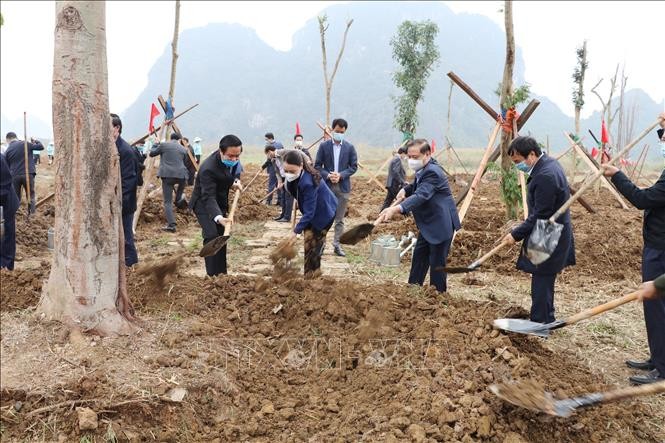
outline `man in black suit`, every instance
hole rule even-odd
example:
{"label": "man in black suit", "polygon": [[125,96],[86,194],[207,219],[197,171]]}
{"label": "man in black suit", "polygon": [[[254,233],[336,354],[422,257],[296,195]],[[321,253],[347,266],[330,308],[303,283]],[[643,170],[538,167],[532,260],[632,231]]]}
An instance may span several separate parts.
{"label": "man in black suit", "polygon": [[188,157],[187,151],[180,143],[181,136],[175,132],[170,135],[171,142],[165,143],[158,143],[151,148],[150,157],[160,156],[160,164],[158,175],[162,180],[163,201],[167,223],[168,224],[161,229],[169,232],[176,232],[176,220],[173,208],[174,197],[173,195],[175,190],[175,204],[180,207],[182,204],[183,194],[189,173],[186,167],[186,161]]}
{"label": "man in black suit", "polygon": [[[642,278],[643,282],[651,281],[665,273],[665,169],[655,184],[649,188],[641,189],[634,185],[626,175],[613,166],[603,165],[604,175],[610,177],[613,183],[622,195],[632,203],[636,208],[644,210],[643,234],[644,245],[642,259]],[[650,371],[645,375],[630,377],[630,381],[635,384],[644,384],[659,381],[665,379],[665,299],[643,300],[643,307],[651,358],[643,362],[630,360],[625,363],[631,368]],[[660,115],[660,123],[661,127],[658,131],[659,146],[665,159],[665,113]]]}
{"label": "man in black suit", "polygon": [[350,177],[356,173],[358,165],[356,151],[353,145],[344,139],[348,124],[344,119],[339,118],[332,121],[332,139],[322,142],[317,152],[315,166],[328,186],[337,197],[338,203],[335,219],[335,225],[333,245],[335,254],[339,256],[346,256],[339,241],[344,229],[344,218],[351,191],[351,181]]}
{"label": "man in black suit", "polygon": [[5,268],[13,271],[16,248],[15,223],[15,214],[19,206],[19,200],[13,188],[12,177],[4,154],[0,154],[0,206],[2,209],[3,227],[0,236],[0,268]]}
{"label": "man in black suit", "polygon": [[526,272],[532,274],[531,291],[532,302],[530,320],[541,323],[555,322],[554,293],[556,275],[566,267],[575,264],[574,240],[569,209],[555,221],[563,226],[559,241],[550,258],[537,265],[533,264],[527,256],[526,249],[529,237],[538,219],[549,219],[570,197],[568,183],[563,170],[557,160],[543,153],[536,140],[530,137],[517,137],[511,144],[508,152],[518,169],[529,175],[527,196],[528,216],[526,220],[505,236],[503,240],[509,244],[523,240],[521,252],[517,262],[517,268]]}
{"label": "man in black suit", "polygon": [[122,124],[121,120],[117,114],[110,114],[112,125],[112,132],[118,152],[120,160],[120,168],[122,192],[122,218],[124,237],[125,265],[130,267],[139,262],[134,240],[133,227],[133,220],[134,214],[137,208],[137,200],[136,195],[138,183],[138,179],[141,173],[141,166],[134,150],[121,136],[122,128]]}
{"label": "man in black suit", "polygon": [[407,157],[407,149],[404,147],[400,147],[398,151],[390,161],[388,175],[386,181],[387,194],[384,202],[381,208],[382,211],[390,206],[395,199],[398,193],[404,186],[408,184],[406,181],[406,173],[402,161]]}
{"label": "man in black suit", "polygon": [[[202,235],[204,244],[224,234],[224,226],[231,221],[226,217],[230,209],[229,204],[229,193],[230,189],[243,190],[238,177],[239,159],[242,152],[242,142],[236,135],[226,135],[220,140],[219,149],[213,153],[201,163],[195,182],[190,205],[202,228]],[[216,255],[205,258],[206,271],[209,276],[227,273],[226,244]]]}
{"label": "man in black suit", "polygon": [[24,141],[18,140],[15,132],[9,132],[6,136],[8,147],[5,153],[6,158],[13,180],[13,186],[20,203],[23,188],[27,188],[27,180],[29,180],[30,188],[30,198],[29,213],[35,213],[35,182],[36,172],[33,151],[39,151],[44,149],[43,144],[37,140],[33,140],[27,143],[28,151],[28,177],[26,177],[25,158],[25,145]]}

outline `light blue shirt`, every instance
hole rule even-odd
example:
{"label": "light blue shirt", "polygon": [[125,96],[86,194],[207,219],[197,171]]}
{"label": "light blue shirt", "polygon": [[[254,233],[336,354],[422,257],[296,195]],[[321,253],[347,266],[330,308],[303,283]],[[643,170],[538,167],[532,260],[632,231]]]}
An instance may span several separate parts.
{"label": "light blue shirt", "polygon": [[339,144],[333,142],[333,146],[334,164],[334,172],[339,172],[339,164],[341,149],[341,143]]}
{"label": "light blue shirt", "polygon": [[194,155],[201,155],[202,153],[202,148],[200,142],[195,142],[194,141],[193,146]]}

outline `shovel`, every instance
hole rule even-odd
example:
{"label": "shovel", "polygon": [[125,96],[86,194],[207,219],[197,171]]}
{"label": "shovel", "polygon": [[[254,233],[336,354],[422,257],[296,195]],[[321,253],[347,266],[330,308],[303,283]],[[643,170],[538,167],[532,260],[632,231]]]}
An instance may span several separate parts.
{"label": "shovel", "polygon": [[225,234],[217,237],[204,245],[200,251],[199,256],[202,257],[209,257],[218,253],[220,249],[226,245],[230,237],[233,224],[233,220],[240,194],[240,190],[236,190],[234,196],[231,208],[228,217],[232,221],[229,225],[225,227]]}
{"label": "shovel", "polygon": [[[569,198],[567,202],[560,208],[548,219],[538,219],[534,228],[529,238],[526,250],[528,259],[535,265],[538,265],[549,259],[557,246],[562,232],[563,226],[555,221],[569,209],[571,205],[603,175],[602,168],[601,168],[593,174],[591,179],[583,184],[577,192]],[[660,117],[605,164],[612,165],[629,152],[636,144],[656,127],[664,118]]]}
{"label": "shovel", "polygon": [[536,392],[535,388],[530,388],[531,392],[521,392],[519,384],[503,385],[491,385],[490,390],[500,398],[518,406],[538,412],[542,412],[559,417],[569,417],[577,408],[584,407],[641,396],[656,394],[665,392],[665,380],[636,387],[629,387],[606,392],[595,393],[559,400],[554,400],[553,395],[549,392],[543,390]]}
{"label": "shovel", "polygon": [[501,249],[508,244],[504,242],[498,245],[491,250],[480,258],[472,263],[467,267],[438,267],[434,270],[438,272],[444,271],[443,272],[455,274],[456,273],[466,273],[471,272],[476,270],[487,260],[494,255]]}
{"label": "shovel", "polygon": [[494,320],[493,324],[496,328],[508,331],[513,332],[544,337],[549,337],[550,331],[574,324],[580,321],[585,320],[637,299],[638,293],[634,292],[611,301],[592,308],[587,309],[573,316],[566,319],[544,324],[522,319],[516,319],[506,318]]}
{"label": "shovel", "polygon": [[[370,235],[373,230],[379,223],[380,218],[378,218],[371,223],[364,223],[353,227],[341,235],[339,240],[341,244],[355,245],[356,244]],[[390,207],[394,206],[403,201],[403,199],[395,199]]]}

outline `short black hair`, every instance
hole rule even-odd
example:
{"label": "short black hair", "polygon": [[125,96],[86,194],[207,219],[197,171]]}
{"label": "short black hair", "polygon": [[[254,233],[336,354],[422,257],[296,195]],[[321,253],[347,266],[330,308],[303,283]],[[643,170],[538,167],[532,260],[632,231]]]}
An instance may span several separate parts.
{"label": "short black hair", "polygon": [[16,133],[12,132],[8,132],[6,135],[6,139],[16,139],[17,137]]}
{"label": "short black hair", "polygon": [[526,158],[530,152],[534,152],[537,157],[541,156],[542,150],[538,142],[534,138],[526,136],[519,136],[513,140],[508,149],[508,155],[518,154]]}
{"label": "short black hair", "polygon": [[295,141],[298,137],[303,138],[304,138],[302,134],[298,134],[294,135],[294,139]]}
{"label": "short black hair", "polygon": [[274,140],[274,136],[272,132],[269,132],[264,135],[265,138]]}
{"label": "short black hair", "polygon": [[189,143],[189,139],[186,137],[182,137],[182,140],[187,142],[188,143]]}
{"label": "short black hair", "polygon": [[406,154],[407,152],[407,148],[405,147],[400,147],[397,152],[399,154]]}
{"label": "short black hair", "polygon": [[222,137],[219,143],[219,148],[224,154],[229,147],[240,147],[242,153],[242,142],[237,136],[229,134]]}
{"label": "short black hair", "polygon": [[431,153],[431,148],[427,140],[425,139],[416,139],[409,141],[406,146],[407,151],[407,153],[409,148],[414,147],[418,147],[421,154],[424,154]]}
{"label": "short black hair", "polygon": [[270,151],[276,151],[276,149],[274,145],[266,145],[264,149],[264,153],[268,153]]}
{"label": "short black hair", "polygon": [[170,140],[180,140],[182,138],[181,135],[176,132],[172,132],[170,136]]}
{"label": "short black hair", "polygon": [[338,126],[345,129],[348,129],[348,124],[346,120],[342,118],[338,118],[333,120],[331,127],[333,129]]}
{"label": "short black hair", "polygon": [[119,127],[119,132],[121,135],[122,131],[122,122],[120,118],[117,114],[111,113],[110,116],[112,120],[112,126],[115,127]]}

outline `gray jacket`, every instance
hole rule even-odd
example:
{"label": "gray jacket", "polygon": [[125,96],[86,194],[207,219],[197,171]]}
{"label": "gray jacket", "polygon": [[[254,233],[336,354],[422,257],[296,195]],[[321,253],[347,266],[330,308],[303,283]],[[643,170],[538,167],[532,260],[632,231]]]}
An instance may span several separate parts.
{"label": "gray jacket", "polygon": [[151,148],[150,155],[151,157],[160,156],[160,165],[158,173],[158,177],[163,178],[188,179],[188,171],[185,165],[185,160],[188,156],[186,149],[183,146],[176,142],[167,142],[165,143],[158,143]]}
{"label": "gray jacket", "polygon": [[389,165],[389,169],[388,174],[386,181],[386,187],[388,188],[399,185],[401,187],[405,185],[406,179],[406,174],[402,164],[401,158],[399,155],[395,155],[391,161]]}

